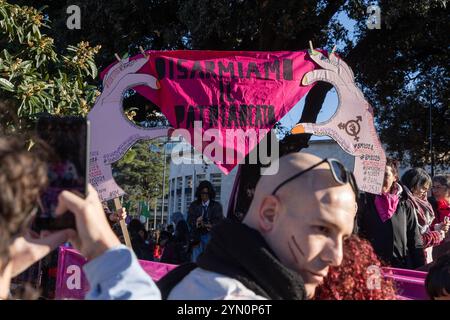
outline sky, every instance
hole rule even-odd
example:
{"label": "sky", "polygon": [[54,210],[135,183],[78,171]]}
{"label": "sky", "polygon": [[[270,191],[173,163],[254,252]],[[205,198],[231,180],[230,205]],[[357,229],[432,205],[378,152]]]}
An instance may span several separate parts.
{"label": "sky", "polygon": [[[337,94],[334,88],[329,91],[325,99],[323,106],[318,115],[317,122],[318,123],[324,122],[331,118],[336,111],[338,104],[338,99]],[[288,129],[290,129],[296,124],[302,113],[304,108],[305,100],[306,96],[305,96],[280,120],[281,124]],[[336,15],[337,18],[349,32],[350,39],[353,40],[354,36],[354,26],[356,22],[348,17],[345,12],[341,12]],[[311,139],[313,140],[330,139],[329,137],[312,136]],[[343,48],[343,44],[337,43],[337,49],[338,51]],[[323,48],[326,49],[332,49],[330,48]]]}

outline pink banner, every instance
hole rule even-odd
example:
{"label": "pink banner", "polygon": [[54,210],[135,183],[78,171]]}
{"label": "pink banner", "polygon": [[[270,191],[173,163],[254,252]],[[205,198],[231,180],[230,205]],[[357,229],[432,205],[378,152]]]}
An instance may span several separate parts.
{"label": "pink banner", "polygon": [[[55,299],[83,299],[89,290],[89,285],[81,267],[87,262],[85,258],[79,254],[76,250],[60,246],[59,251],[56,285]],[[154,281],[157,281],[177,266],[175,265],[153,262],[151,261],[139,260],[140,265]]]}
{"label": "pink banner", "polygon": [[[81,267],[87,262],[76,250],[60,246],[59,251],[56,286],[55,299],[83,299],[89,290],[89,285]],[[383,276],[392,279],[395,283],[398,299],[407,300],[428,300],[424,284],[427,273],[413,270],[390,268],[383,268]],[[177,265],[175,265],[139,260],[140,264],[143,268],[151,277],[156,282]]]}
{"label": "pink banner", "polygon": [[[229,51],[193,51],[147,51],[148,60],[141,55],[114,64],[102,72],[101,76],[104,80],[104,88],[115,87],[115,74],[119,74],[133,63],[142,67],[123,81],[128,83],[139,93],[157,105],[175,129],[186,129],[184,137],[188,139],[197,151],[204,152],[208,145],[214,144],[214,152],[209,153],[213,161],[223,172],[228,173],[262,140],[267,133],[310,89],[313,85],[301,85],[304,73],[314,70],[315,64],[304,51],[294,52],[283,51],[275,52]],[[156,78],[156,82],[152,79],[136,81],[138,75]],[[194,121],[202,121],[201,126],[195,130]],[[199,142],[194,136],[200,137]]]}
{"label": "pink banner", "polygon": [[425,281],[427,274],[426,272],[405,269],[391,268],[383,268],[383,277],[389,278],[393,280],[395,284],[398,299],[405,300],[429,300],[425,287]]}

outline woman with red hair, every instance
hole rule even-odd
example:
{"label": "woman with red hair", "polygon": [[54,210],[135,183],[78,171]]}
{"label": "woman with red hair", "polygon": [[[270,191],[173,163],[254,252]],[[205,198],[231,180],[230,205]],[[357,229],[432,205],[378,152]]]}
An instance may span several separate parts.
{"label": "woman with red hair", "polygon": [[369,242],[354,235],[344,242],[344,255],[342,263],[339,267],[331,267],[322,285],[319,286],[316,291],[315,300],[396,300],[396,293],[393,281],[382,276],[381,271],[382,264],[378,258]]}

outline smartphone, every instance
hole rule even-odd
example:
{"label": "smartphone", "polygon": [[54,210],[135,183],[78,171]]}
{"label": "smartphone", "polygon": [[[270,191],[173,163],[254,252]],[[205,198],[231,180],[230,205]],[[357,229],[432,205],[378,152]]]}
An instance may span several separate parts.
{"label": "smartphone", "polygon": [[68,116],[64,117],[54,116],[43,116],[38,119],[36,127],[36,133],[39,139],[46,143],[50,153],[47,160],[48,180],[48,186],[42,193],[38,202],[38,209],[34,223],[35,231],[46,230],[57,230],[69,228],[76,229],[75,218],[71,212],[67,212],[57,218],[55,215],[55,210],[57,206],[59,194],[64,190],[72,191],[82,197],[87,197],[90,126],[89,122],[85,117]]}

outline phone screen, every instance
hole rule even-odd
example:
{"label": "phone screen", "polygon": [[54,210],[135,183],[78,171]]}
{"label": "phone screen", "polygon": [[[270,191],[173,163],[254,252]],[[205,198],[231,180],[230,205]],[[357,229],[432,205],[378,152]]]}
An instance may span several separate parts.
{"label": "phone screen", "polygon": [[37,134],[39,138],[46,142],[50,150],[47,164],[48,174],[48,187],[41,194],[37,216],[35,223],[38,230],[52,230],[70,228],[75,228],[75,220],[73,214],[68,212],[57,218],[55,216],[55,211],[58,201],[59,194],[64,190],[68,190],[74,192],[83,197],[87,196],[88,166],[89,123],[87,119],[80,117],[66,117],[47,116],[39,118],[37,125]]}

